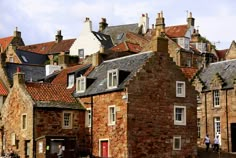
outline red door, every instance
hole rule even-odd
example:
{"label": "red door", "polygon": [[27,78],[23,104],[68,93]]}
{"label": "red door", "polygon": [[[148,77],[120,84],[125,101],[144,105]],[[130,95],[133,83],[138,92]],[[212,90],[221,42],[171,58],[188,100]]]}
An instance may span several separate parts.
{"label": "red door", "polygon": [[108,157],[108,141],[101,141],[101,157],[105,157],[104,158]]}

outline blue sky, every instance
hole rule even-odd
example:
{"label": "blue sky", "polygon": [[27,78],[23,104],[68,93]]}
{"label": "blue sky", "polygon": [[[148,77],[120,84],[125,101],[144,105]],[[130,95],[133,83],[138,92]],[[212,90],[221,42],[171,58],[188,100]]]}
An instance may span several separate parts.
{"label": "blue sky", "polygon": [[93,24],[93,30],[98,31],[98,24],[102,17],[106,18],[109,26],[133,23],[138,23],[140,16],[144,13],[148,13],[150,20],[150,25],[155,23],[155,19],[158,12],[163,11],[165,19],[166,26],[184,24],[186,23],[187,12],[192,12],[193,16],[195,19],[195,26],[199,28],[201,35],[209,40],[213,43],[216,43],[216,47],[219,49],[229,48],[230,44],[236,37],[236,31],[235,27],[236,23],[236,13],[233,8],[236,8],[236,1],[232,0],[217,1],[213,0],[200,0],[196,1],[182,0],[131,0],[82,0],[0,0],[1,13],[0,16],[0,38],[4,37],[11,36],[17,26],[19,31],[21,31],[23,39],[26,45],[30,44],[46,42],[54,40],[57,30],[62,30],[63,39],[77,38],[81,31],[85,17],[89,17]]}

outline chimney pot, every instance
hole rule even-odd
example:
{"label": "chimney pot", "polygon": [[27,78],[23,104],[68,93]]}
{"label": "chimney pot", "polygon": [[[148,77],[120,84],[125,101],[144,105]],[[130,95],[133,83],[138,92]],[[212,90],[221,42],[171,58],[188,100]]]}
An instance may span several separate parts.
{"label": "chimney pot", "polygon": [[21,71],[20,67],[17,67],[17,72],[21,72]]}

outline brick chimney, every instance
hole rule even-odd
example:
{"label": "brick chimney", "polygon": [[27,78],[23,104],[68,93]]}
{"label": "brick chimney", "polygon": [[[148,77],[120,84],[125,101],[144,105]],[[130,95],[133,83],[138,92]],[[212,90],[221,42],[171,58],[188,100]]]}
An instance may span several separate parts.
{"label": "brick chimney", "polygon": [[156,19],[156,28],[159,30],[165,30],[165,20],[163,16],[163,12],[162,10],[159,14],[158,12],[158,15]]}
{"label": "brick chimney", "polygon": [[58,43],[63,40],[63,36],[61,34],[61,30],[58,30],[56,35],[55,38],[55,42]]}
{"label": "brick chimney", "polygon": [[149,28],[149,18],[147,12],[146,14],[142,14],[142,15],[139,22],[138,26],[141,27],[142,25],[142,34],[146,34],[146,33]]}
{"label": "brick chimney", "polygon": [[83,29],[81,33],[81,34],[85,33],[83,34],[87,34],[87,33],[92,31],[92,23],[88,17],[86,17],[84,24]]}
{"label": "brick chimney", "polygon": [[108,25],[106,21],[106,18],[101,18],[101,22],[99,24],[99,32],[102,32]]}
{"label": "brick chimney", "polygon": [[17,67],[16,73],[13,75],[13,84],[16,85],[25,84],[25,74],[22,72],[21,71],[20,67]]}
{"label": "brick chimney", "polygon": [[192,12],[190,12],[187,19],[188,27],[192,27],[190,26],[194,27],[194,22],[195,20],[192,16]]}
{"label": "brick chimney", "polygon": [[18,37],[21,38],[21,33],[22,32],[18,31],[18,27],[16,27],[16,29],[13,34],[14,37]]}

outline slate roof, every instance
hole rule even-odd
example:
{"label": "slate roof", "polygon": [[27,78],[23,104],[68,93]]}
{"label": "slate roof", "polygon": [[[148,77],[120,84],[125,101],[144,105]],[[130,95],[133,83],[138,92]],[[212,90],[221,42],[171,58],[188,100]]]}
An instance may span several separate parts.
{"label": "slate roof", "polygon": [[[105,61],[102,63],[91,72],[87,77],[89,79],[95,79],[93,83],[89,86],[85,92],[86,93],[74,93],[74,97],[83,96],[95,95],[97,94],[115,91],[123,89],[126,82],[133,77],[133,76],[138,70],[143,65],[144,65],[148,58],[150,58],[154,53],[150,51],[146,52],[145,52],[133,55],[123,57]],[[118,69],[119,71],[123,71],[128,73],[128,76],[119,84],[117,88],[111,89],[107,89],[107,70]]]}
{"label": "slate roof", "polygon": [[104,47],[106,49],[108,49],[112,47],[113,45],[111,38],[109,35],[105,35],[105,34],[93,31],[92,32],[94,35],[101,43]]}
{"label": "slate roof", "polygon": [[223,89],[233,88],[233,84],[234,80],[236,77],[236,60],[227,60],[225,61],[217,62],[209,64],[209,66],[201,71],[199,75],[198,75],[205,85],[206,87],[205,91],[206,90],[210,90],[210,84],[214,76],[218,73],[222,78],[224,82]]}
{"label": "slate roof", "polygon": [[27,64],[45,65],[45,63],[48,59],[47,55],[40,54],[26,51],[18,49],[17,48],[16,53],[18,57],[21,61],[22,63]]}
{"label": "slate roof", "polygon": [[171,38],[184,37],[188,29],[188,26],[186,25],[178,25],[174,26],[171,26],[165,27],[165,32],[167,36]]}
{"label": "slate roof", "polygon": [[73,105],[74,108],[81,108],[81,106],[76,99],[71,94],[69,90],[68,90],[63,86],[58,84],[42,83],[26,83],[26,89],[31,96],[33,100],[37,102],[37,107],[54,107],[63,108],[67,107],[67,104]]}
{"label": "slate roof", "polygon": [[34,82],[45,77],[45,67],[43,66],[34,65],[22,64],[10,63],[6,63],[5,69],[7,74],[8,79],[9,79],[10,83],[12,83],[13,79],[13,74],[16,73],[17,67],[19,67],[21,71],[25,73],[25,79],[28,83],[29,82],[33,81]]}
{"label": "slate roof", "polygon": [[8,36],[10,37],[0,38],[0,45],[3,49],[4,51],[7,47],[7,45],[8,47],[14,38],[14,36]]}
{"label": "slate roof", "polygon": [[124,36],[124,34],[128,32],[132,32],[138,34],[140,31],[140,27],[138,27],[138,23],[133,24],[120,25],[114,26],[108,26],[101,32],[103,33],[111,36],[114,45],[123,42]]}

